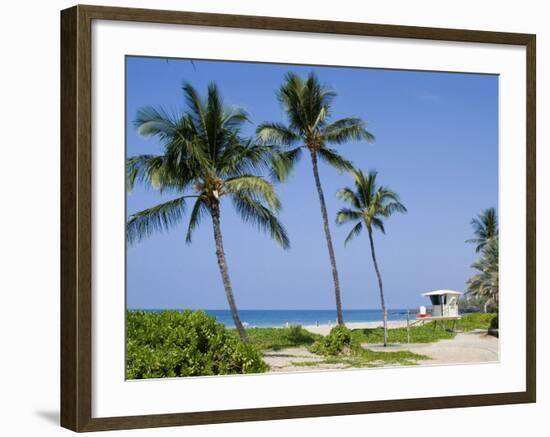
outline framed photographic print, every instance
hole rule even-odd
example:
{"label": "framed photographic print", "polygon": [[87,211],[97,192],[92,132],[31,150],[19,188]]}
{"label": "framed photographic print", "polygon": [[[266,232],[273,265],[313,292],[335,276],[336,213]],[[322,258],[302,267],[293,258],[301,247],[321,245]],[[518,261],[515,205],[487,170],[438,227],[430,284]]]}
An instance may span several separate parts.
{"label": "framed photographic print", "polygon": [[76,432],[535,402],[536,369],[535,198],[535,35],[526,34],[87,6],[76,6],[61,12],[61,425]]}

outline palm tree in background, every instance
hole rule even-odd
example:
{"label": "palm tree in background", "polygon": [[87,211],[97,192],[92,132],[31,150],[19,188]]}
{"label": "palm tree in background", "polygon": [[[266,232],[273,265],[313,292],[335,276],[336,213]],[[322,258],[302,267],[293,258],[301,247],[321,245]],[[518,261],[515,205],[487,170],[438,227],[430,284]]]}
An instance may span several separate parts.
{"label": "palm tree in background", "polygon": [[479,272],[467,281],[468,290],[467,291],[468,295],[485,301],[493,305],[498,311],[499,293],[499,250],[498,235],[486,242],[481,251],[481,257],[470,266]]}
{"label": "palm tree in background", "polygon": [[192,199],[194,203],[189,215],[186,238],[187,243],[191,243],[193,231],[205,216],[211,216],[218,266],[234,323],[242,340],[247,341],[246,333],[239,316],[228,269],[222,238],[221,223],[222,199],[229,198],[244,221],[257,225],[261,230],[265,231],[284,248],[289,248],[289,241],[285,230],[275,215],[281,206],[272,184],[256,173],[269,167],[271,150],[268,146],[256,144],[240,135],[241,125],[249,120],[243,110],[224,106],[215,84],[209,85],[207,99],[202,99],[190,84],[184,84],[183,89],[187,110],[179,115],[171,115],[162,109],[147,107],[139,110],[135,122],[138,133],[144,136],[158,138],[163,148],[163,155],[143,155],[127,158],[127,178],[129,190],[138,182],[159,189],[161,193],[168,192],[176,193],[179,197],[130,215],[127,224],[127,239],[131,243],[149,236],[155,231],[165,230],[177,224],[183,219],[187,202]]}
{"label": "palm tree in background", "polygon": [[337,224],[355,223],[353,227],[345,240],[345,245],[355,237],[359,235],[365,226],[367,230],[369,239],[371,255],[378,281],[384,329],[384,346],[386,346],[388,338],[387,325],[387,311],[385,303],[382,278],[377,262],[373,238],[373,230],[378,229],[385,235],[384,220],[397,212],[404,214],[407,210],[401,202],[397,193],[384,186],[378,186],[376,182],[377,172],[372,170],[366,177],[361,170],[350,171],[355,181],[355,190],[348,187],[341,189],[336,193],[339,198],[350,204],[351,208],[342,208],[336,215]]}
{"label": "palm tree in background", "polygon": [[474,229],[475,238],[467,240],[466,242],[476,244],[476,253],[481,251],[490,240],[498,236],[498,222],[495,208],[487,208],[475,218],[470,221]]}
{"label": "palm tree in background", "polygon": [[282,150],[272,161],[274,175],[280,181],[285,181],[305,150],[310,154],[316,189],[318,194],[325,235],[331,266],[336,302],[337,318],[338,324],[343,324],[340,284],[330,230],[327,210],[318,167],[318,159],[339,170],[352,170],[352,164],[333,149],[329,148],[330,144],[338,145],[353,140],[365,140],[370,142],[374,140],[374,136],[366,130],[364,122],[358,118],[347,118],[331,121],[331,105],[336,93],[321,85],[316,75],[312,72],[305,80],[293,73],[288,73],[283,84],[277,92],[277,97],[287,116],[288,124],[273,122],[262,123],[258,126],[257,135],[262,141],[279,146]]}

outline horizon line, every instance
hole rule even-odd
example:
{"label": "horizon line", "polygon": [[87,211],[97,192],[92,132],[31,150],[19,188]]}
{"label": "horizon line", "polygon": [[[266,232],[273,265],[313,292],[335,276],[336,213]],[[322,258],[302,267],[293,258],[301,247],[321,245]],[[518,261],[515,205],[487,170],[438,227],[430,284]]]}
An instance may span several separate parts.
{"label": "horizon line", "polygon": [[[314,309],[316,308],[302,308],[294,309],[276,308],[272,309],[254,308],[241,308],[237,311],[332,311],[336,312],[336,309],[326,308]],[[180,310],[203,311],[231,311],[227,308],[125,308],[128,310]],[[381,311],[381,308],[344,308],[343,311]],[[397,310],[406,310],[412,308],[389,308],[388,311]]]}

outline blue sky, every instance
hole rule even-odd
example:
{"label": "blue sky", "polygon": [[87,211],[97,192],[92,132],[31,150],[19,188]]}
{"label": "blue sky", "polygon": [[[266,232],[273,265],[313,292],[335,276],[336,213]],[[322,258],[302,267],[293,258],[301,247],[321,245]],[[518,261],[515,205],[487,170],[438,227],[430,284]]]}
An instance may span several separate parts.
{"label": "blue sky", "polygon": [[[145,139],[137,135],[132,123],[139,108],[150,104],[179,112],[184,106],[181,84],[187,80],[204,95],[208,82],[217,83],[227,104],[240,106],[249,112],[253,123],[245,127],[245,133],[254,134],[255,124],[265,121],[285,121],[284,115],[274,95],[288,70],[303,75],[313,71],[338,94],[333,103],[333,119],[350,116],[362,117],[377,140],[372,144],[353,142],[338,147],[341,153],[363,170],[378,169],[380,182],[398,192],[409,211],[406,215],[395,215],[386,221],[386,235],[377,233],[374,238],[389,308],[414,308],[427,302],[419,294],[434,289],[448,288],[462,291],[471,272],[470,265],[475,258],[474,247],[465,243],[472,233],[470,219],[487,207],[498,206],[498,77],[489,75],[225,62],[174,60],[127,57],[127,156],[162,152],[157,139]],[[334,294],[318,201],[309,159],[305,154],[289,181],[276,187],[284,207],[280,215],[291,240],[291,249],[285,252],[273,241],[254,227],[240,222],[229,201],[222,204],[222,228],[229,269],[238,306],[242,309],[334,309]],[[225,309],[227,305],[216,261],[211,221],[207,216],[196,232],[191,246],[184,243],[187,219],[175,228],[128,247],[127,254],[127,300],[129,308],[170,308]],[[320,172],[328,208],[341,284],[344,309],[379,308],[378,291],[366,233],[344,247],[343,242],[351,226],[335,226],[334,216],[343,203],[333,195],[340,187],[353,184],[350,177],[321,163]],[[127,197],[128,215],[172,197],[139,185]]]}

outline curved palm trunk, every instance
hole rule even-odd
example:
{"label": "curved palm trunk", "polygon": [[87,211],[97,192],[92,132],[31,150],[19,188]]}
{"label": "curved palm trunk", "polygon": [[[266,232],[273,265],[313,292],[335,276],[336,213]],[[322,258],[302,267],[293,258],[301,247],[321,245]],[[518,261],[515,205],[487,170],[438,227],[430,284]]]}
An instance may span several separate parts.
{"label": "curved palm trunk", "polygon": [[379,288],[380,294],[381,307],[383,316],[384,340],[384,346],[387,346],[388,339],[387,318],[387,313],[384,296],[382,280],[380,272],[378,266],[375,253],[373,238],[371,229],[368,229],[369,240],[370,242],[371,253],[376,274],[377,274]]}
{"label": "curved palm trunk", "polygon": [[213,226],[217,260],[223,283],[227,299],[235,326],[242,341],[247,342],[248,338],[239,316],[235,300],[229,275],[224,251],[220,220],[220,212],[219,203],[215,202],[211,207],[211,211]]}
{"label": "curved palm trunk", "polygon": [[344,324],[342,309],[340,286],[334,251],[330,231],[327,211],[323,192],[318,171],[317,154],[313,151],[311,151],[311,155],[314,177],[319,198],[322,216],[324,225],[324,229],[329,255],[332,271],[336,302],[337,317],[337,321],[340,326]]}

